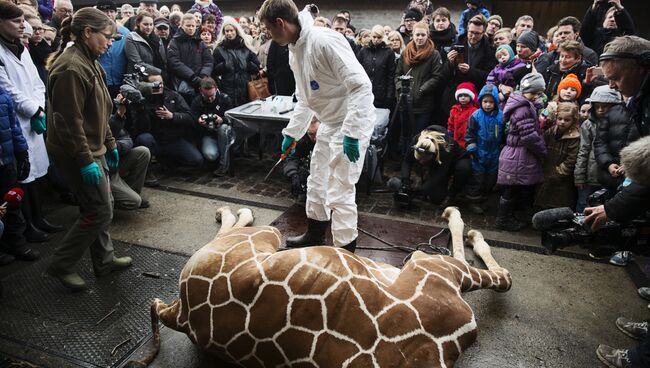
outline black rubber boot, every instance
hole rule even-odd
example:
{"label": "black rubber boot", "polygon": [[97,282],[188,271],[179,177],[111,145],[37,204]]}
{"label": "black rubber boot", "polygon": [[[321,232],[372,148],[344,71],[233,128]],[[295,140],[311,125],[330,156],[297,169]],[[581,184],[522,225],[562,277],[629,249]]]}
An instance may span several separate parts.
{"label": "black rubber boot", "polygon": [[41,199],[39,183],[38,181],[34,181],[34,182],[27,184],[25,188],[28,192],[28,202],[31,209],[31,223],[38,229],[47,233],[54,233],[62,231],[66,229],[60,225],[55,225],[50,223],[43,217],[41,209],[42,204]]}
{"label": "black rubber boot", "polygon": [[346,245],[342,247],[341,248],[345,249],[352,253],[355,253],[357,241],[357,239],[354,239],[353,241]]}
{"label": "black rubber boot", "polygon": [[308,217],[308,224],[307,231],[303,234],[298,236],[292,237],[288,237],[286,240],[286,247],[290,247],[294,248],[299,247],[305,247],[319,245],[325,245],[325,233],[328,227],[329,221],[321,221],[310,219]]}
{"label": "black rubber boot", "polygon": [[517,232],[523,229],[524,225],[520,223],[513,217],[513,212],[514,200],[508,199],[501,197],[500,199],[498,211],[495,225],[497,229],[509,231],[513,232]]}
{"label": "black rubber boot", "polygon": [[34,205],[31,203],[34,199],[31,194],[32,190],[31,191],[33,182],[28,184],[23,184],[21,185],[24,191],[24,195],[23,199],[21,203],[21,209],[25,220],[26,226],[24,233],[27,242],[35,243],[44,242],[48,241],[48,235],[44,232],[36,227],[34,223],[33,212]]}

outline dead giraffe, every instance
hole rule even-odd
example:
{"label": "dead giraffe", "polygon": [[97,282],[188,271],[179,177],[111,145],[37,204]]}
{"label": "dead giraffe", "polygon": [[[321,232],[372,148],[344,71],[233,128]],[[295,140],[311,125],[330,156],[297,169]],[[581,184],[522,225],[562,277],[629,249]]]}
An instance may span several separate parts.
{"label": "dead giraffe", "polygon": [[509,272],[497,264],[480,232],[470,230],[469,243],[490,270],[472,268],[465,262],[462,242],[463,222],[457,209],[449,206],[443,213],[452,233],[453,257],[416,252],[401,270],[348,252],[340,248],[321,246],[277,252],[281,242],[281,234],[276,228],[267,226],[247,227],[254,220],[249,209],[238,210],[239,220],[226,206],[216,211],[223,225],[215,238],[192,256],[180,274],[180,297],[168,305],[156,298],[151,307],[154,349],[143,361],[131,361],[128,366],[146,366],[154,359],[160,347],[159,320],[172,329],[186,333],[194,343],[224,359],[246,367],[452,367],[462,351],[474,342],[477,336],[477,327],[473,312],[461,296],[461,292],[487,288],[502,291],[509,290],[512,282]]}

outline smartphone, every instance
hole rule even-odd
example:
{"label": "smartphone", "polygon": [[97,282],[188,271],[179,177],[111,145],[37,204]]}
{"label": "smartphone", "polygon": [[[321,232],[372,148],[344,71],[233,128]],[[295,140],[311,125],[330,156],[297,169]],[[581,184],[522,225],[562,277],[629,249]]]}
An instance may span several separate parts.
{"label": "smartphone", "polygon": [[604,74],[602,68],[603,67],[597,67],[593,69],[593,72],[595,76],[603,76]]}

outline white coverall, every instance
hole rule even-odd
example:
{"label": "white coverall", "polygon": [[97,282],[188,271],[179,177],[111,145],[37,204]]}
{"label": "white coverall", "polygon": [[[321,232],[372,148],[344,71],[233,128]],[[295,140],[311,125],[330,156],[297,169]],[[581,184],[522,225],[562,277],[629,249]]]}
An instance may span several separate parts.
{"label": "white coverall", "polygon": [[[313,19],[308,12],[302,11],[298,17],[302,28],[297,43],[289,45],[290,55],[289,61],[296,80],[296,95],[298,100],[292,119],[282,133],[298,140],[305,134],[314,112],[321,123],[311,158],[310,173],[307,184],[306,214],[308,218],[320,221],[330,221],[334,245],[340,247],[348,244],[357,238],[357,209],[355,201],[355,185],[362,171],[365,155],[375,123],[375,114],[371,81],[355,56],[347,40],[340,34],[328,28],[313,26]],[[358,139],[360,156],[356,163],[351,162],[343,152],[342,144],[344,136]]]}

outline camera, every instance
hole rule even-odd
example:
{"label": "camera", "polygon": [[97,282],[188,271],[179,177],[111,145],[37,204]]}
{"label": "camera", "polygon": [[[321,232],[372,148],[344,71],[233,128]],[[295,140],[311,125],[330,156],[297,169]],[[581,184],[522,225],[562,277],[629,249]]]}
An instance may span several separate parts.
{"label": "camera", "polygon": [[401,93],[406,95],[410,94],[411,86],[411,81],[414,77],[408,74],[406,75],[402,75],[397,77],[397,78],[400,82]]}
{"label": "camera", "polygon": [[215,124],[219,117],[217,114],[203,114],[200,118],[206,122],[206,126],[208,130],[215,130]]}
{"label": "camera", "polygon": [[[591,224],[585,223],[585,216],[581,214],[571,214],[571,210],[567,208],[544,210],[535,214],[533,221],[534,227],[542,231],[541,238],[542,244],[549,254],[571,245],[579,245],[584,248],[611,248],[615,250],[636,250],[647,241],[650,233],[650,222],[647,218],[640,218],[624,224],[613,221],[606,222],[600,229],[595,232],[591,230]],[[602,205],[607,198],[607,190],[598,190],[587,199],[590,207]],[[648,250],[643,249],[644,253]]]}
{"label": "camera", "polygon": [[315,17],[319,14],[319,9],[317,5],[313,4],[308,4],[307,7],[308,11]]}

